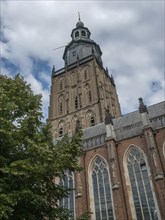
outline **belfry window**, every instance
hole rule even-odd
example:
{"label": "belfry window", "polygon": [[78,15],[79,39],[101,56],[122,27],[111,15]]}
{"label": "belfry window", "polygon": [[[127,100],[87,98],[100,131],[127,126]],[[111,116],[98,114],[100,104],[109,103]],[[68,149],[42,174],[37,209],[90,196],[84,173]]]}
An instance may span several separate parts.
{"label": "belfry window", "polygon": [[92,183],[93,187],[94,205],[95,219],[98,220],[102,219],[107,220],[113,220],[114,218],[113,208],[112,203],[112,192],[110,183],[109,178],[109,173],[107,165],[101,157],[97,156],[94,162],[92,170]]}
{"label": "belfry window", "polygon": [[79,35],[79,31],[76,31],[75,36],[76,37],[80,36]]}
{"label": "belfry window", "polygon": [[84,36],[86,36],[86,32],[85,31],[81,31],[81,35]]}
{"label": "belfry window", "polygon": [[59,205],[64,208],[69,209],[70,212],[71,210],[71,218],[68,219],[73,220],[75,219],[74,215],[75,217],[75,211],[74,194],[74,190],[72,190],[74,187],[74,176],[73,172],[69,171],[65,171],[63,178],[60,179],[60,185],[64,187],[64,189],[72,189],[69,192],[69,193],[68,197],[62,198],[64,199],[60,200]]}
{"label": "belfry window", "polygon": [[140,149],[132,145],[128,152],[127,157],[127,165],[129,177],[131,185],[132,193],[134,204],[137,220],[141,219],[142,220],[158,220],[158,217],[154,199],[153,193],[149,176],[145,159]]}

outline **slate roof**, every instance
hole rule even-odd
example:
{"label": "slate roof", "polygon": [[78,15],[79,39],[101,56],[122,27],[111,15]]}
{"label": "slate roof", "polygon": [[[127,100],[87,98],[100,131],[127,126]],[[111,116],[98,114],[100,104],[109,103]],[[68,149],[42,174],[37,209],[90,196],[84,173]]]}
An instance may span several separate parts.
{"label": "slate roof", "polygon": [[[142,124],[141,115],[138,110],[133,112],[132,112],[115,119],[113,119],[114,124],[114,128],[116,136],[116,139],[119,140],[132,137],[138,135],[142,133],[143,126]],[[158,128],[165,127],[165,101],[158,103],[147,107],[148,110],[148,114],[152,128],[154,129]],[[103,122],[92,127],[87,128],[83,130],[83,137],[84,141],[87,139],[93,139],[99,136],[104,135],[105,137],[106,131],[105,125]]]}

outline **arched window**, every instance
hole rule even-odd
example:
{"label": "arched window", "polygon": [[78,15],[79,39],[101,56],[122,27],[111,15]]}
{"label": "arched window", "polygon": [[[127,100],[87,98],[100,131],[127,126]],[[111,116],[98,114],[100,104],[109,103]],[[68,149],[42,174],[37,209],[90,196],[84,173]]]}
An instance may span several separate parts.
{"label": "arched window", "polygon": [[68,197],[63,198],[59,203],[60,206],[65,208],[72,212],[72,216],[71,216],[70,220],[74,220],[75,218],[75,208],[74,195],[75,197],[74,188],[74,176],[73,172],[69,171],[65,171],[63,178],[60,179],[60,183],[58,183],[66,189],[72,189],[69,192],[69,193]]}
{"label": "arched window", "polygon": [[84,36],[86,36],[86,32],[85,31],[81,31],[81,35]]}
{"label": "arched window", "polygon": [[127,168],[132,192],[133,199],[136,216],[136,220],[158,220],[158,215],[155,201],[152,188],[151,187],[151,182],[149,176],[147,164],[144,156],[142,152],[139,148],[135,146],[131,146],[128,151],[126,157]]}
{"label": "arched window", "polygon": [[77,82],[77,72],[73,71],[72,70],[71,77],[71,83],[73,87]]}
{"label": "arched window", "polygon": [[64,129],[63,131],[64,123],[62,120],[59,124],[58,129],[58,136],[61,137],[64,135]]}
{"label": "arched window", "polygon": [[79,35],[79,31],[76,31],[75,36],[76,37],[80,36]]}
{"label": "arched window", "polygon": [[93,114],[90,119],[91,126],[94,126],[95,124],[95,119]]}
{"label": "arched window", "polygon": [[64,98],[63,95],[60,95],[59,100],[59,114],[61,115],[63,112],[63,102]]}
{"label": "arched window", "polygon": [[80,122],[81,124],[81,122],[80,118],[76,115],[74,115],[72,119],[72,130],[73,132],[76,128],[77,123],[78,119]]}
{"label": "arched window", "polygon": [[93,112],[90,110],[89,110],[86,115],[87,125],[90,126],[94,126],[96,124],[95,120],[95,116],[94,112]]}
{"label": "arched window", "polygon": [[60,127],[59,130],[59,137],[63,136],[63,127]]}
{"label": "arched window", "polygon": [[102,219],[107,220],[113,220],[114,218],[114,214],[112,200],[112,192],[109,175],[108,167],[104,160],[101,157],[97,156],[93,161],[90,175],[92,175],[92,180],[93,196],[94,200],[93,209],[95,210],[91,210],[94,212],[94,219],[98,220]]}
{"label": "arched window", "polygon": [[91,91],[90,86],[87,82],[85,85],[86,86],[84,86],[86,91],[84,92],[86,92],[86,96],[85,101],[86,99],[86,105],[93,103],[92,102],[92,95]]}

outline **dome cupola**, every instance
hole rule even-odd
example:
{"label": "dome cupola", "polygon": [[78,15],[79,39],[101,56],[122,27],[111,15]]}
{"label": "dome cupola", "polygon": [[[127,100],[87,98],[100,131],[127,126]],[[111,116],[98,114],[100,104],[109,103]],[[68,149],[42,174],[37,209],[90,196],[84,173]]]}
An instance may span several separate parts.
{"label": "dome cupola", "polygon": [[84,23],[81,20],[79,14],[79,19],[77,23],[76,24],[76,28],[73,29],[71,33],[71,36],[72,40],[65,48],[64,54],[63,57],[64,60],[66,65],[69,65],[73,63],[77,62],[77,57],[79,57],[79,61],[80,60],[93,54],[98,58],[101,63],[101,57],[102,53],[98,44],[97,44],[92,40],[90,38],[91,33],[87,27],[84,27]]}

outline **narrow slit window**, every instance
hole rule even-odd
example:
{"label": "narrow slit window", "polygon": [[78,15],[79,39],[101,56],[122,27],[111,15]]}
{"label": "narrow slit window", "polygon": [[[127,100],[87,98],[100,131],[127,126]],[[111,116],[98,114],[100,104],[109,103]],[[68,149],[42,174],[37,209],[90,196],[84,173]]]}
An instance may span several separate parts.
{"label": "narrow slit window", "polygon": [[60,127],[59,130],[59,137],[63,136],[63,127]]}
{"label": "narrow slit window", "polygon": [[78,109],[78,99],[76,95],[75,100],[75,109]]}
{"label": "narrow slit window", "polygon": [[95,124],[95,120],[94,116],[91,116],[91,126],[94,126]]}

